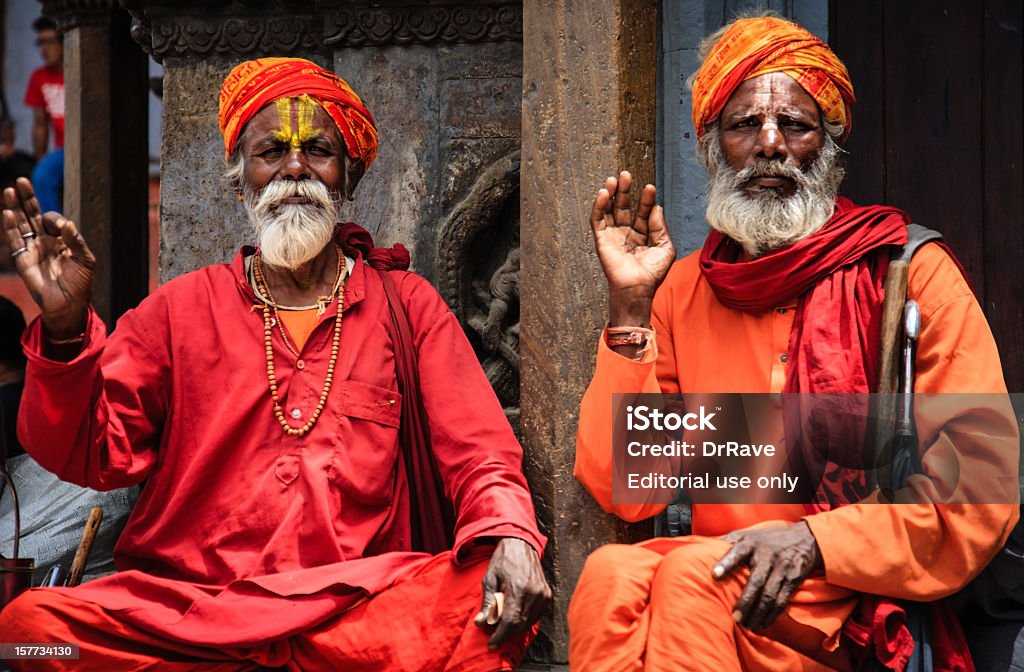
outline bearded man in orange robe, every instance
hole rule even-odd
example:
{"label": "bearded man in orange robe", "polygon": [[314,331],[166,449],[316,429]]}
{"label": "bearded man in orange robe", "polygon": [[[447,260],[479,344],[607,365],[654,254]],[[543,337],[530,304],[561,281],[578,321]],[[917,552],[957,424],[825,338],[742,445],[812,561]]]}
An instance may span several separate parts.
{"label": "bearded man in orange robe", "polygon": [[[631,178],[627,171],[608,179],[595,200],[591,219],[598,255],[609,284],[609,324],[598,345],[597,367],[580,412],[575,474],[604,509],[632,522],[657,514],[668,504],[653,497],[617,498],[613,493],[615,456],[609,419],[617,416],[613,393],[870,393],[878,383],[879,327],[887,262],[907,242],[909,218],[896,208],[857,205],[836,195],[843,175],[839,145],[850,131],[854,93],[846,69],[829,47],[799,26],[775,17],[739,19],[707,39],[693,86],[693,117],[702,157],[710,175],[707,216],[712,229],[702,250],[677,262],[653,185],[642,189],[635,218],[630,218]],[[909,479],[898,504],[883,504],[878,489],[866,491],[861,499],[839,503],[693,504],[693,536],[601,547],[587,560],[569,609],[571,667],[585,672],[854,670],[872,661],[902,671],[915,650],[900,600],[932,602],[959,590],[983,569],[1006,540],[1018,517],[1016,479],[980,503],[937,503],[929,494],[953,448],[993,466],[999,476],[1016,474],[1017,429],[1007,403],[999,412],[967,412],[935,422],[918,419],[925,473]],[[926,244],[911,259],[907,294],[921,310],[916,393],[1005,393],[997,350],[984,316],[958,264],[941,245]],[[971,670],[970,654],[949,610],[939,604],[928,612],[936,670]]]}
{"label": "bearded man in orange robe", "polygon": [[[122,318],[111,336],[89,304],[94,258],[74,223],[55,213],[41,214],[28,180],[4,192],[3,226],[18,271],[42,310],[22,339],[28,362],[18,433],[28,453],[63,479],[102,490],[145,483],[114,553],[119,572],[75,588],[30,589],[0,612],[0,637],[6,642],[77,644],[78,659],[14,660],[15,669],[130,670],[381,670],[483,672],[514,669],[535,632],[531,627],[551,596],[538,559],[546,541],[537,529],[530,495],[521,470],[521,450],[456,318],[428,282],[408,271],[408,253],[374,248],[367,233],[353,224],[339,225],[339,210],[377,154],[377,129],[370,112],[344,80],[306,60],[269,58],[243,63],[230,72],[220,95],[220,119],[230,178],[243,198],[260,247],[243,247],[231,263],[208,266],[167,283]],[[415,516],[435,470],[455,515],[450,550],[423,552],[433,521]],[[401,409],[416,384],[432,452],[408,457],[399,445],[399,425],[416,419]],[[418,384],[397,375],[403,361],[418,373]],[[404,311],[408,333],[389,315]]]}

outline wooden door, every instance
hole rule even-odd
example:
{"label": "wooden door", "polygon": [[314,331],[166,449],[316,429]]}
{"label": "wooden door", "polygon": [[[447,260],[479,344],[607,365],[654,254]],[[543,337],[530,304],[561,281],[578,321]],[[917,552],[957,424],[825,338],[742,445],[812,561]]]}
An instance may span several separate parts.
{"label": "wooden door", "polygon": [[857,96],[852,134],[848,141],[848,176],[842,192],[859,203],[887,203],[906,210],[917,223],[940,230],[969,273],[999,345],[1007,384],[1012,392],[1024,391],[1024,160],[1022,89],[1022,9],[1020,0],[903,0],[899,2],[830,0],[830,43],[849,68]]}

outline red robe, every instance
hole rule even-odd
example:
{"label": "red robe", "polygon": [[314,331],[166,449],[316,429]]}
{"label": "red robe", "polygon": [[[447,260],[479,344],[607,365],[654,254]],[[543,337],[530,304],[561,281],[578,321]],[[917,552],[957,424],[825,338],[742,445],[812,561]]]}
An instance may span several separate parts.
{"label": "red robe", "polygon": [[[69,364],[43,358],[41,323],[32,323],[23,338],[29,360],[18,433],[29,454],[62,479],[104,491],[144,482],[144,489],[115,551],[118,573],[65,592],[116,613],[125,623],[170,640],[214,647],[242,647],[303,632],[391,585],[429,556],[410,552],[409,501],[396,438],[401,406],[381,280],[359,260],[346,286],[340,352],[327,405],[315,428],[303,438],[286,436],[274,416],[267,380],[262,311],[243,273],[243,253],[230,264],[210,266],[169,282],[124,316],[109,339],[99,318],[91,313],[83,352]],[[408,272],[393,272],[414,329],[423,398],[439,469],[457,513],[455,559],[463,558],[479,537],[511,536],[525,539],[540,553],[546,541],[536,527],[531,497],[520,468],[521,450],[458,322],[434,289],[422,278]],[[280,399],[293,425],[301,426],[316,406],[325,377],[336,307],[332,305],[319,321],[295,362],[275,329],[273,343]]]}

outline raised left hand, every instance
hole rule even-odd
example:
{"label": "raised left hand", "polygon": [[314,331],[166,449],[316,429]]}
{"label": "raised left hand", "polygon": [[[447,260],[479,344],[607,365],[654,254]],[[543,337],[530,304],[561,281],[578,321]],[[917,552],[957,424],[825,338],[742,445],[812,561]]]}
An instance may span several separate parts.
{"label": "raised left hand", "polygon": [[713,568],[714,577],[721,579],[741,565],[749,565],[750,575],[744,588],[734,607],[733,620],[753,631],[771,625],[785,609],[793,593],[812,572],[824,569],[820,550],[808,525],[803,521],[790,525],[735,531],[722,538],[734,544]]}
{"label": "raised left hand", "polygon": [[483,595],[482,606],[474,621],[477,626],[486,627],[487,615],[495,601],[495,592],[504,593],[504,607],[488,644],[491,649],[498,647],[509,635],[520,632],[537,621],[551,600],[551,590],[545,579],[538,554],[527,542],[517,538],[506,537],[499,540],[491,558],[490,564],[483,580]]}

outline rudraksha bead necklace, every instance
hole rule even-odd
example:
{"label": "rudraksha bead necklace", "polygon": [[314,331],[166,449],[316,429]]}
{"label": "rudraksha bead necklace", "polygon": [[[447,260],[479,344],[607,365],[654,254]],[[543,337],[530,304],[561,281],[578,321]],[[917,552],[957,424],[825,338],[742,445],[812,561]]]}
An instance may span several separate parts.
{"label": "rudraksha bead necklace", "polygon": [[288,435],[302,437],[314,427],[323,411],[332,383],[339,350],[344,303],[344,295],[346,268],[346,260],[340,248],[336,248],[338,256],[338,276],[335,283],[338,304],[333,333],[331,352],[324,384],[316,407],[310,419],[300,428],[293,427],[286,418],[280,403],[275,372],[272,342],[273,326],[275,322],[281,329],[281,334],[287,348],[298,358],[300,354],[290,344],[278,316],[278,308],[262,271],[259,249],[254,255],[252,264],[253,272],[260,293],[265,297],[263,309],[264,329],[264,336],[267,364],[267,375],[275,416],[283,429]]}

